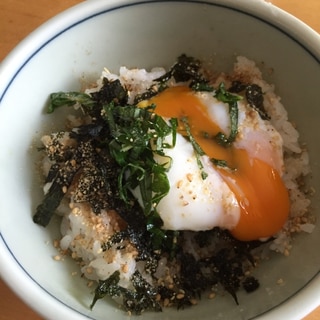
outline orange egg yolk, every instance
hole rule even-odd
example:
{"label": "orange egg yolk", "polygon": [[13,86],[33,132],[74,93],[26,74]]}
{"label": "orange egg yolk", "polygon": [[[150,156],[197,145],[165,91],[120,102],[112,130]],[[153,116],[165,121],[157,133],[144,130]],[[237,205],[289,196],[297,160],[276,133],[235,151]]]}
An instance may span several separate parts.
{"label": "orange egg yolk", "polygon": [[[287,190],[278,172],[267,164],[259,159],[251,159],[245,149],[238,149],[233,146],[227,148],[220,145],[213,139],[208,139],[208,136],[212,137],[221,131],[218,124],[214,123],[210,118],[207,111],[207,107],[198,99],[188,87],[184,87],[178,86],[169,88],[164,91],[147,102],[156,104],[155,113],[163,117],[180,119],[186,117],[191,130],[191,134],[207,155],[211,158],[222,160],[226,160],[229,167],[236,170],[230,170],[217,166],[216,168],[235,195],[237,199],[240,209],[240,218],[236,226],[230,230],[231,234],[240,241],[249,241],[263,238],[267,238],[273,235],[281,229],[287,219],[289,212],[289,199]],[[179,132],[184,135],[185,131],[183,123],[179,121]]]}

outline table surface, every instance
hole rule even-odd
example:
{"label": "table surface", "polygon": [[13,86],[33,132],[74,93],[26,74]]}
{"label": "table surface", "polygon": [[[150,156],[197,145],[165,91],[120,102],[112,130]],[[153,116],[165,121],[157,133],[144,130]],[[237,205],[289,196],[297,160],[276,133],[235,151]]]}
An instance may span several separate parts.
{"label": "table surface", "polygon": [[[0,3],[0,61],[2,61],[5,57],[22,39],[44,22],[58,13],[76,4],[81,2],[81,0],[2,0]],[[0,279],[0,320],[39,320],[42,318],[27,306],[8,288],[4,282]],[[270,0],[269,1],[297,17],[315,30],[320,33],[320,0]],[[305,320],[313,320],[320,319],[320,306],[304,319]]]}

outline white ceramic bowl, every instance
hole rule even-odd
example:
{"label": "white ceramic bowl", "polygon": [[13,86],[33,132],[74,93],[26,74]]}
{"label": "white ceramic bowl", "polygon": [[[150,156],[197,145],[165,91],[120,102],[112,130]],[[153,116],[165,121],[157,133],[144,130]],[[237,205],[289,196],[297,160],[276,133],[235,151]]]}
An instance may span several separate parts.
{"label": "white ceramic bowl", "polygon": [[[56,253],[52,245],[58,227],[53,225],[48,230],[35,225],[31,219],[34,208],[41,198],[41,189],[37,179],[34,161],[35,150],[30,150],[33,140],[39,138],[39,130],[57,127],[58,119],[44,114],[44,107],[50,92],[57,91],[79,90],[81,78],[96,79],[104,66],[116,72],[120,65],[133,67],[169,66],[182,52],[203,59],[212,58],[221,70],[230,70],[235,55],[240,54],[256,61],[262,68],[267,79],[276,85],[277,91],[288,110],[291,118],[297,124],[302,135],[301,140],[306,142],[310,151],[310,160],[313,172],[312,186],[320,190],[319,97],[318,88],[320,81],[320,38],[318,34],[290,15],[263,1],[206,0],[200,1],[121,1],[109,0],[85,2],[61,14],[48,22],[23,41],[1,65],[0,104],[0,262],[1,276],[16,293],[33,308],[45,317],[51,319],[127,319],[127,315],[107,302],[97,304],[93,311],[88,310],[92,296],[84,281],[69,274],[75,265],[69,261],[58,263],[51,258]],[[320,229],[319,225],[311,235],[301,235],[295,239],[292,253],[288,259],[278,254],[259,268],[259,278],[262,285],[261,289],[251,295],[239,294],[240,306],[236,306],[230,298],[211,301],[203,299],[197,307],[180,311],[169,310],[159,314],[144,314],[139,319],[251,319],[257,317],[264,319],[299,319],[320,304],[320,255],[319,251]],[[315,214],[319,214],[319,192],[311,204]],[[276,284],[278,278],[283,278],[285,284],[280,286]],[[275,71],[271,74],[267,73],[270,67]]]}

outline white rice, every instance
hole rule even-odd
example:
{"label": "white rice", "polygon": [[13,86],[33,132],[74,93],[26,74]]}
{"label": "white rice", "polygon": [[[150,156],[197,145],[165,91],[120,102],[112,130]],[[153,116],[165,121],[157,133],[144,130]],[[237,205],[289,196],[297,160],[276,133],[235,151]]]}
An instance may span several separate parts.
{"label": "white rice", "polygon": [[[261,72],[253,62],[244,57],[238,57],[234,67],[233,73],[228,75],[222,74],[213,81],[217,84],[222,81],[226,83],[226,88],[235,79],[245,79],[245,83],[253,83],[260,86],[264,94],[264,105],[273,125],[281,135],[283,139],[285,171],[283,179],[290,193],[291,207],[290,217],[281,231],[275,236],[275,240],[268,244],[268,248],[288,255],[291,247],[291,235],[296,232],[312,232],[314,225],[308,215],[310,201],[297,181],[310,173],[308,153],[299,143],[299,133],[288,119],[287,112],[281,102],[280,98],[275,94],[274,87],[263,80]],[[128,244],[120,250],[114,247],[104,252],[101,248],[111,235],[120,230],[116,217],[104,211],[97,216],[88,205],[81,203],[74,203],[71,199],[68,207],[62,205],[58,208],[63,216],[61,228],[60,248],[65,251],[69,250],[73,259],[80,260],[81,271],[87,279],[96,281],[107,279],[114,271],[119,270],[121,275],[120,284],[124,287],[130,286],[129,279],[135,270],[144,268],[142,262],[136,263],[135,258],[137,253],[135,248]],[[152,81],[165,73],[164,68],[157,68],[148,72],[143,69],[136,69],[130,70],[125,67],[121,67],[118,75],[112,74],[105,69],[96,87],[86,90],[88,94],[100,89],[102,85],[102,78],[118,79],[130,89],[130,102],[132,103],[136,94],[143,92],[152,85]],[[160,278],[166,273],[167,260],[162,258],[155,275]],[[191,252],[196,256],[200,253],[189,243]],[[79,119],[71,119],[71,121],[79,121]]]}

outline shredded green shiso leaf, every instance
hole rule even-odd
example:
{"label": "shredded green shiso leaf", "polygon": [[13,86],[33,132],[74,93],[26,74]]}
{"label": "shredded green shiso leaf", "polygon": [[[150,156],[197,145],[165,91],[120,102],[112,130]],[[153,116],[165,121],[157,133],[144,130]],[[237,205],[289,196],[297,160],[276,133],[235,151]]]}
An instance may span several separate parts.
{"label": "shredded green shiso leaf", "polygon": [[[161,257],[165,256],[179,265],[182,273],[173,280],[176,290],[161,286],[154,287],[148,283],[137,270],[131,278],[132,289],[125,289],[119,285],[119,271],[115,272],[107,279],[98,283],[91,307],[100,299],[106,296],[122,297],[125,310],[138,314],[145,310],[161,311],[161,306],[157,299],[157,295],[169,300],[179,308],[190,306],[192,298],[199,298],[202,292],[219,283],[229,292],[238,304],[236,292],[245,277],[242,265],[245,261],[253,262],[250,252],[259,242],[246,243],[235,240],[228,232],[216,228],[207,232],[199,232],[192,235],[200,247],[211,241],[219,241],[222,245],[215,255],[196,261],[193,256],[184,252],[182,246],[185,232],[162,230],[163,223],[157,211],[157,205],[170,189],[167,173],[173,160],[166,155],[165,149],[174,148],[177,134],[178,119],[166,120],[154,113],[155,104],[141,109],[137,105],[140,101],[148,99],[166,89],[170,80],[187,83],[193,91],[209,91],[219,100],[228,104],[229,110],[231,133],[227,136],[220,132],[213,139],[227,149],[235,141],[238,131],[238,108],[237,103],[242,97],[236,93],[246,92],[247,99],[253,107],[260,110],[260,115],[266,117],[261,104],[262,93],[257,86],[234,83],[231,91],[226,89],[222,82],[216,90],[202,74],[200,61],[182,54],[171,69],[142,94],[137,96],[133,104],[128,104],[128,93],[118,80],[111,81],[105,78],[101,89],[91,95],[79,92],[59,92],[51,94],[47,113],[53,113],[58,107],[79,107],[85,115],[91,117],[92,123],[73,128],[69,135],[76,143],[50,156],[53,164],[45,181],[52,183],[42,202],[36,209],[33,219],[38,225],[47,226],[64,196],[63,189],[71,187],[75,176],[79,176],[79,186],[83,180],[92,182],[77,200],[88,202],[95,213],[99,214],[102,209],[114,209],[127,225],[125,229],[113,235],[103,246],[104,251],[127,241],[134,245],[138,252],[136,260],[146,262],[145,272],[153,276]],[[194,148],[202,178],[206,179],[207,175],[203,168],[200,157],[205,154],[192,135],[187,117],[182,120],[189,140]],[[143,205],[139,206],[131,191],[138,187],[140,191]],[[228,167],[227,161],[221,159],[210,159],[215,166]],[[245,281],[248,291],[259,285],[252,278]],[[154,153],[164,158],[160,165],[154,159]],[[184,294],[183,298],[176,293],[183,289]]]}

